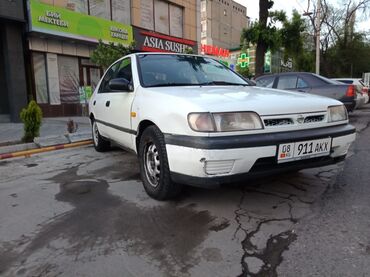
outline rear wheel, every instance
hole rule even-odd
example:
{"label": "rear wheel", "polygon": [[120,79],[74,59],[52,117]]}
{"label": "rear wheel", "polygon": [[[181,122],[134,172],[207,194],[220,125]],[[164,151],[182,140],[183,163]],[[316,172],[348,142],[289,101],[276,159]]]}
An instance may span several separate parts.
{"label": "rear wheel", "polygon": [[99,152],[103,152],[109,150],[110,148],[110,141],[107,140],[102,137],[99,132],[97,124],[95,120],[93,120],[92,123],[92,135],[95,149]]}
{"label": "rear wheel", "polygon": [[165,144],[163,135],[157,127],[153,125],[145,129],[141,137],[139,147],[139,152],[140,172],[144,187],[149,196],[158,200],[164,200],[172,198],[179,194],[182,188],[182,185],[174,183],[171,180]]}

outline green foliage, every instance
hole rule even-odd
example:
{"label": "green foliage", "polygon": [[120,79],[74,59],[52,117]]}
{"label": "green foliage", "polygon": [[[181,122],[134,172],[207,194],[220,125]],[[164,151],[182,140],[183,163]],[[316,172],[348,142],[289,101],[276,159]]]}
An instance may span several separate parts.
{"label": "green foliage", "polygon": [[284,20],[283,24],[283,28],[281,29],[282,45],[284,48],[284,53],[286,59],[290,55],[295,59],[301,55],[303,51],[303,41],[302,32],[304,32],[306,27],[305,22],[301,17],[299,13],[294,9],[291,20]]}
{"label": "green foliage", "polygon": [[106,44],[101,41],[100,39],[97,47],[93,52],[91,56],[91,61],[96,64],[104,68],[105,69],[109,67],[113,62],[122,57],[131,53],[134,49],[134,42],[127,46],[120,44],[116,44],[112,43]]}
{"label": "green foliage", "polygon": [[[303,20],[298,12],[294,9],[291,20],[287,19],[286,14],[282,11],[272,11],[268,13],[268,19],[266,25],[261,25],[261,21],[257,21],[252,24],[250,29],[243,29],[241,39],[245,43],[251,43],[257,45],[265,45],[264,52],[265,54],[268,49],[273,52],[283,48],[284,50],[284,60],[291,56],[296,70],[307,70],[312,68],[312,64],[311,54],[304,51],[303,46],[303,33],[306,29],[305,21]],[[277,27],[277,23],[282,23],[282,28],[278,29]],[[256,59],[264,59],[264,54],[262,58],[256,56]],[[256,69],[256,73],[258,76],[257,67]]]}
{"label": "green foliage", "polygon": [[186,54],[194,54],[193,48],[189,47],[187,47],[184,52]]}
{"label": "green foliage", "polygon": [[32,142],[35,137],[39,136],[39,133],[42,122],[42,113],[41,109],[33,99],[28,105],[27,108],[23,108],[20,114],[21,119],[24,124],[24,135],[22,140],[25,142]]}
{"label": "green foliage", "polygon": [[252,75],[249,70],[249,67],[242,67],[239,65],[237,65],[236,68],[236,72],[243,76],[244,77],[249,78],[249,80],[252,76]]}
{"label": "green foliage", "polygon": [[354,33],[351,38],[347,38],[347,42],[346,43],[343,35],[336,41],[334,45],[330,47],[324,54],[322,58],[321,69],[323,75],[331,77],[354,77],[361,78],[363,72],[368,72],[370,67],[370,43],[363,34],[358,33]]}

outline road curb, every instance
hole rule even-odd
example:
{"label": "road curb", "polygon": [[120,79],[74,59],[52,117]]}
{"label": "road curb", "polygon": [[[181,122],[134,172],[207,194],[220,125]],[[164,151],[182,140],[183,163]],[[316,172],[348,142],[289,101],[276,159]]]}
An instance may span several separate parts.
{"label": "road curb", "polygon": [[82,146],[89,145],[93,143],[93,141],[91,140],[83,140],[85,141],[81,141],[72,143],[58,145],[33,149],[22,151],[14,152],[12,153],[0,154],[0,160],[8,159],[12,158],[21,157],[30,157],[31,155],[40,153],[47,152],[64,149]]}

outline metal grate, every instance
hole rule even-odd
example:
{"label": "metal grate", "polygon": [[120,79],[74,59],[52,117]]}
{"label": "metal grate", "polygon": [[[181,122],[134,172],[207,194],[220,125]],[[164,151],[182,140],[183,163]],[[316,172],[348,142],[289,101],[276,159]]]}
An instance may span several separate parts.
{"label": "metal grate", "polygon": [[304,123],[314,123],[323,121],[325,116],[323,115],[317,115],[313,116],[309,116],[305,118]]}
{"label": "metal grate", "polygon": [[264,122],[265,126],[268,127],[277,126],[290,125],[294,124],[293,120],[290,118],[280,118],[276,119],[265,119]]}

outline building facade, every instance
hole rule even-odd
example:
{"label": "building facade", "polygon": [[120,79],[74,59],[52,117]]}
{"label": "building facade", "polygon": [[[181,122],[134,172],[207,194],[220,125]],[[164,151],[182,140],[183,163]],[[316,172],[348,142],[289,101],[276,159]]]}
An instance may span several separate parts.
{"label": "building facade", "polygon": [[243,28],[248,28],[249,23],[249,19],[247,16],[247,8],[231,0],[201,0],[201,44],[215,46],[225,49],[230,49],[240,47],[240,38]]}
{"label": "building facade", "polygon": [[21,110],[27,103],[27,82],[24,55],[25,53],[25,35],[24,37],[26,23],[25,12],[23,4],[23,1],[0,1],[0,122],[14,121],[15,122],[19,121],[19,114]]}
{"label": "building facade", "polygon": [[42,109],[45,116],[68,116],[85,114],[87,105],[86,92],[91,93],[97,84],[103,73],[102,69],[91,62],[89,57],[100,39],[107,43],[110,42],[128,45],[135,41],[135,51],[148,51],[185,52],[190,47],[197,53],[197,37],[200,37],[200,32],[197,28],[197,12],[199,13],[199,0],[175,0],[171,1],[157,0],[28,0],[28,19],[29,23],[28,44],[30,55],[32,94]]}

